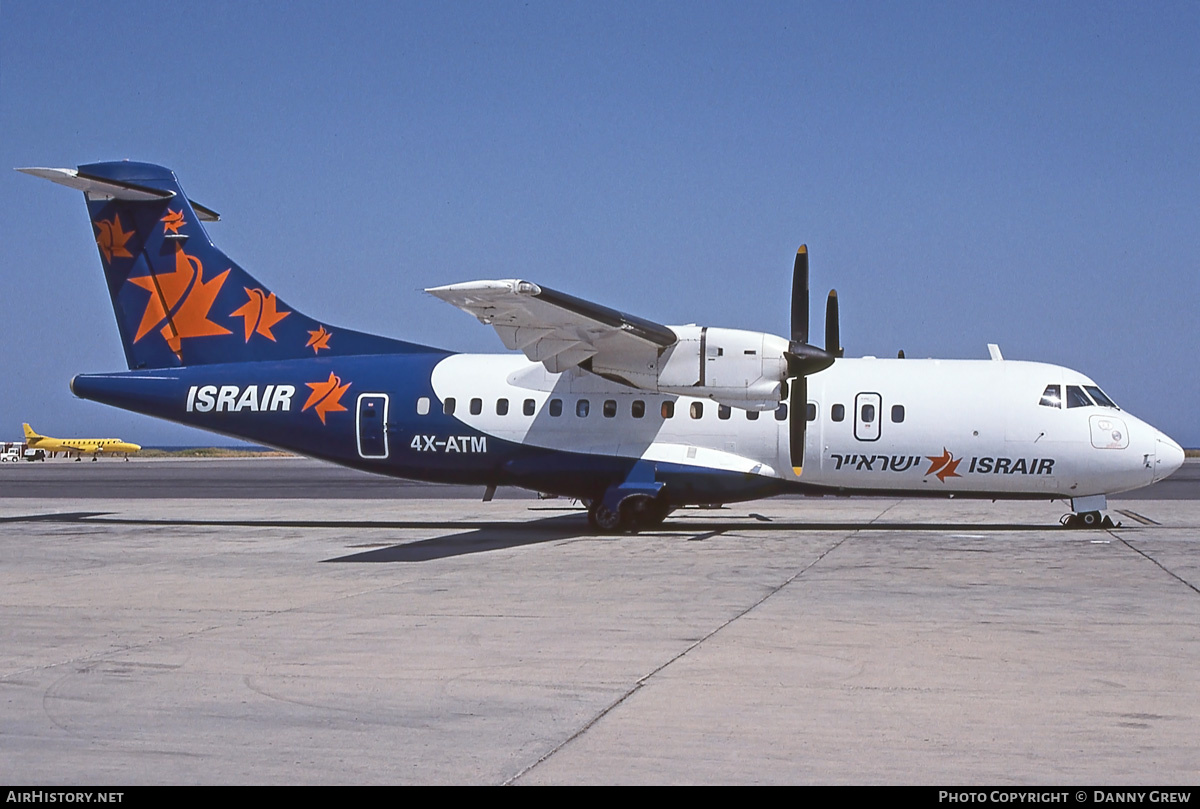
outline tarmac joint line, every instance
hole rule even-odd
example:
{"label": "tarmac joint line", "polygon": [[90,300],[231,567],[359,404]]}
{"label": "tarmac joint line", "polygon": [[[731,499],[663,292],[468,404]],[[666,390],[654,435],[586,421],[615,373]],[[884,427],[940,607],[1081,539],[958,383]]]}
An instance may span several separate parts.
{"label": "tarmac joint line", "polygon": [[[866,527],[855,529],[821,552],[816,558],[741,611],[727,619],[646,674],[638,678],[633,685],[576,731],[530,764],[520,770],[501,784],[507,786],[513,784],[588,732],[609,714],[629,700],[653,678],[734,623],[755,610],[824,560],[829,555]],[[688,541],[700,541],[725,532],[728,528],[693,537]],[[869,522],[873,523],[881,518],[897,504],[893,502]]]}
{"label": "tarmac joint line", "polygon": [[1144,551],[1123,538],[1115,534],[1110,531],[1109,533],[1120,542],[1149,561],[1196,593],[1200,595],[1200,588],[1188,581],[1165,566],[1156,559]]}
{"label": "tarmac joint line", "polygon": [[1117,509],[1118,512],[1144,525],[1162,525],[1159,522],[1129,509]]}

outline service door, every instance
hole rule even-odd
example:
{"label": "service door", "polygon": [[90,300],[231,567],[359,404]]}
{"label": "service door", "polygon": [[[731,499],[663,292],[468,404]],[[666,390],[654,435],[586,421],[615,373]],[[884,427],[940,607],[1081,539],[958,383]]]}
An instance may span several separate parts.
{"label": "service door", "polygon": [[387,422],[389,398],[387,394],[371,393],[362,393],[357,399],[357,444],[360,457],[370,459],[388,458]]}
{"label": "service door", "polygon": [[863,441],[875,441],[880,438],[881,430],[881,395],[877,393],[859,393],[855,400],[854,429],[856,439]]}

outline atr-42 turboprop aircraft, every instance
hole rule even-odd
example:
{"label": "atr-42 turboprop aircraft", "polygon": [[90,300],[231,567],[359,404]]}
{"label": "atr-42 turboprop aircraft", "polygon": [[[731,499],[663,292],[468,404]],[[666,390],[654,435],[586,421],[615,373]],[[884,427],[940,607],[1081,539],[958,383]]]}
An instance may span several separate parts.
{"label": "atr-42 turboprop aircraft", "polygon": [[1122,410],[1090,379],[1065,367],[995,358],[990,361],[842,358],[835,293],[828,300],[824,349],[808,343],[808,254],[802,246],[794,264],[791,337],[697,325],[665,326],[522,280],[477,280],[427,290],[492,326],[513,355],[465,355],[337,327],[295,311],[213,245],[200,220],[216,221],[216,213],[189,200],[170,169],[137,162],[106,162],[65,169],[20,170],[84,192],[130,371],[76,376],[70,387],[80,397],[357,468],[398,477],[486,486],[513,485],[583,500],[592,523],[609,531],[657,524],[679,505],[737,502],[786,492],[1071,500],[1072,524],[1101,525],[1106,495],[1147,485],[1179,469],[1185,453],[1172,439]]}

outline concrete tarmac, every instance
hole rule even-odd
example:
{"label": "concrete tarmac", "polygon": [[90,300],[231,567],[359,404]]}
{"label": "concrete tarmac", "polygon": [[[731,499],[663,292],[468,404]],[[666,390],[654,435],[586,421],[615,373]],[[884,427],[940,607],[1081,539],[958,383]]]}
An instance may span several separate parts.
{"label": "concrete tarmac", "polygon": [[39,784],[656,783],[1195,784],[1200,773],[1200,500],[1131,498],[1110,504],[1123,528],[1074,532],[1057,527],[1061,504],[782,497],[723,509],[677,511],[660,531],[604,539],[587,535],[585,515],[566,501],[523,497],[484,503],[419,487],[385,499],[286,495],[272,479],[273,462],[303,472],[310,462],[204,461],[242,496],[182,493],[174,466],[134,460],[47,464],[84,493],[98,471],[162,469],[149,477],[161,495],[12,495],[20,479],[0,468],[0,766],[6,782]]}

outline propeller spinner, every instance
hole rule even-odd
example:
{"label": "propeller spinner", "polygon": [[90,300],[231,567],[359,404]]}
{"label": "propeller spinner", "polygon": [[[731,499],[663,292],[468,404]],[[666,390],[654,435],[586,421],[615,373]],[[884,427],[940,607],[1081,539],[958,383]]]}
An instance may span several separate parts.
{"label": "propeller spinner", "polygon": [[808,344],[809,316],[808,252],[805,244],[797,252],[793,273],[791,309],[791,338],[785,357],[789,379],[789,450],[794,473],[799,476],[803,465],[807,416],[807,376],[828,368],[844,351],[840,345],[838,303],[836,291],[831,291],[827,300],[825,349]]}

